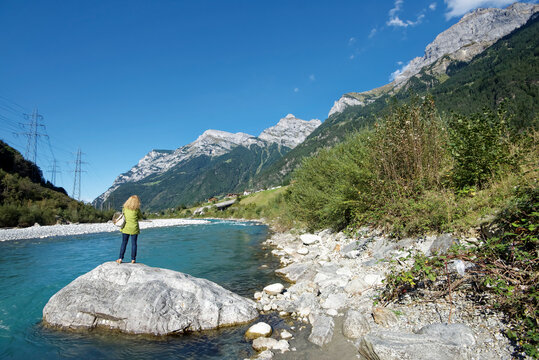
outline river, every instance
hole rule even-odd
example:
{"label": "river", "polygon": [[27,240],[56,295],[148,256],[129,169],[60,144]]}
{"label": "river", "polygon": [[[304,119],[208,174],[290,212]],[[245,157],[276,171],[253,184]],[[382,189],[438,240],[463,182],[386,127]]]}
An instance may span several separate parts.
{"label": "river", "polygon": [[[185,359],[241,359],[253,355],[253,349],[243,336],[249,324],[215,331],[160,338],[98,332],[73,333],[49,329],[42,326],[41,321],[43,308],[51,296],[77,277],[91,270],[104,262],[114,260],[118,257],[121,237],[118,232],[0,242],[0,358],[21,359],[33,358],[48,359],[66,358],[89,359],[132,359],[136,358]],[[147,265],[175,270],[211,280],[234,292],[250,298],[267,284],[278,281],[273,273],[278,261],[261,248],[260,243],[268,237],[268,228],[262,224],[227,221],[213,221],[208,224],[146,229],[139,236],[137,261]],[[270,323],[275,327],[285,326],[277,316],[259,318]],[[126,252],[125,261],[130,260],[130,244]]]}

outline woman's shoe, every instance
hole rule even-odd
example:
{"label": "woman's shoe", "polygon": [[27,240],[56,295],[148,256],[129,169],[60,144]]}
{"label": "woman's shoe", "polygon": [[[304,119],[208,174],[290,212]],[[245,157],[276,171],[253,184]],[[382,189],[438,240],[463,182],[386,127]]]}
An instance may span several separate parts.
{"label": "woman's shoe", "polygon": [[135,260],[131,260],[131,262],[133,265],[136,261]]}
{"label": "woman's shoe", "polygon": [[118,259],[115,261],[119,264],[121,264],[122,263],[122,259]]}

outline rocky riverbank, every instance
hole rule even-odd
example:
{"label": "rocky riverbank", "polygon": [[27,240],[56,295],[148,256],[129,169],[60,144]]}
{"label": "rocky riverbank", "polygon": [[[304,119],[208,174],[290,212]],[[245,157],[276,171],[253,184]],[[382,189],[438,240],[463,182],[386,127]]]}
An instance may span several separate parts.
{"label": "rocky riverbank", "polygon": [[[392,266],[408,267],[413,264],[407,257],[410,251],[428,254],[445,251],[456,241],[464,245],[477,239],[457,239],[449,234],[397,240],[386,237],[376,231],[364,227],[352,237],[326,230],[319,233],[298,235],[287,233],[276,233],[263,244],[272,250],[272,254],[279,257],[283,267],[275,272],[290,283],[285,285],[271,284],[253,295],[261,312],[278,312],[282,317],[289,319],[290,327],[284,333],[277,328],[269,338],[253,341],[253,347],[260,351],[257,359],[353,359],[357,358],[366,359],[512,359],[513,348],[504,334],[505,326],[499,314],[487,311],[469,299],[464,292],[454,292],[451,298],[440,297],[433,301],[420,300],[406,295],[402,300],[383,307],[375,305],[377,296],[383,287],[383,281]],[[465,277],[466,264],[455,262],[449,264],[449,270]]]}
{"label": "rocky riverbank", "polygon": [[[72,224],[62,225],[40,226],[38,225],[26,228],[22,228],[0,229],[0,241],[53,237],[57,236],[76,235],[95,233],[119,231],[119,228],[112,224],[112,222],[106,223]],[[140,221],[140,230],[151,228],[210,223],[206,220],[182,219],[156,219],[152,220]]]}

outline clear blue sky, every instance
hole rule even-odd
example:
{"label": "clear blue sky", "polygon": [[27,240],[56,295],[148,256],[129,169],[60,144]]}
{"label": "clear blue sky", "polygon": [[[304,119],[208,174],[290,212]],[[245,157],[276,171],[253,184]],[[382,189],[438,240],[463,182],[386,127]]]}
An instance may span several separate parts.
{"label": "clear blue sky", "polygon": [[45,137],[39,140],[37,162],[49,180],[54,155],[62,171],[57,176],[57,184],[72,193],[75,155],[79,146],[83,153],[82,200],[91,201],[107,189],[119,174],[127,171],[152,149],[174,149],[192,142],[208,128],[256,135],[290,113],[307,120],[314,118],[325,120],[333,102],[346,92],[368,90],[388,83],[392,74],[416,56],[422,56],[425,48],[438,34],[457,22],[462,14],[475,7],[504,6],[513,2],[509,0],[485,0],[297,1],[175,1],[170,0],[82,1],[77,0],[47,1],[1,0],[0,6],[0,138],[25,154],[27,139],[13,134],[25,131],[17,124],[25,121],[22,113],[31,113],[36,106],[43,118],[52,148],[52,155]]}

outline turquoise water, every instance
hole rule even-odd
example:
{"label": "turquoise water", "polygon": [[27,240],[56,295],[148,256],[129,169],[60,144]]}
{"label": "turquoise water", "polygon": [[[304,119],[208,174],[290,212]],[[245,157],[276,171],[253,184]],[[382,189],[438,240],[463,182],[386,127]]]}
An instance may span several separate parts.
{"label": "turquoise water", "polygon": [[[249,325],[201,333],[155,339],[148,337],[97,332],[73,333],[47,329],[41,325],[42,309],[51,296],[77,277],[91,270],[100,264],[117,258],[121,241],[120,233],[101,233],[97,234],[4,242],[0,243],[0,358],[25,359],[29,358],[50,359],[62,358],[103,359],[173,358],[178,359],[240,359],[251,356],[254,350],[242,337]],[[275,261],[261,249],[260,242],[266,239],[268,230],[266,226],[255,224],[216,221],[206,225],[194,225],[143,230],[139,237],[137,261],[152,266],[166,268],[209,279],[241,295],[252,298],[253,293],[269,283],[277,281],[274,275]],[[276,317],[261,319],[271,322],[274,327],[281,327],[280,320]],[[125,260],[130,260],[130,243],[126,252]],[[267,268],[260,267],[267,263]]]}

